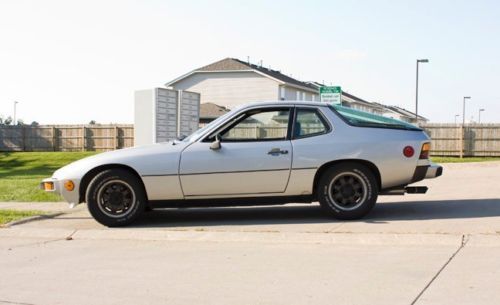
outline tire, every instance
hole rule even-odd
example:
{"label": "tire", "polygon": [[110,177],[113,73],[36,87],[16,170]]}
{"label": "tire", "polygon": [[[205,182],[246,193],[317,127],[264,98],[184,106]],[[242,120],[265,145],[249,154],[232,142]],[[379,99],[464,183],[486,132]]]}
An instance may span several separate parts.
{"label": "tire", "polygon": [[369,213],[375,205],[378,195],[378,185],[374,175],[366,166],[357,163],[349,162],[333,166],[323,173],[319,181],[318,188],[318,199],[323,209],[330,215],[341,220],[349,220],[360,219]]}
{"label": "tire", "polygon": [[101,172],[94,177],[86,191],[86,200],[90,214],[100,223],[106,226],[111,227],[125,226],[130,224],[140,216],[145,209],[147,204],[146,194],[143,185],[136,176],[125,170],[121,169],[109,169]]}

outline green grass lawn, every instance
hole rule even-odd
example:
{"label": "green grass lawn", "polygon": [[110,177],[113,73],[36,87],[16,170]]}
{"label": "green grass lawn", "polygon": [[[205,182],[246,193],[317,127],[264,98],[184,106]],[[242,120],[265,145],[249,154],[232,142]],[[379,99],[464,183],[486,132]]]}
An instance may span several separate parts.
{"label": "green grass lawn", "polygon": [[500,157],[465,157],[461,159],[462,158],[456,157],[431,157],[431,160],[436,163],[453,163],[474,162],[495,161],[500,161]]}
{"label": "green grass lawn", "polygon": [[13,221],[27,217],[39,215],[41,215],[45,213],[41,211],[35,211],[29,210],[25,211],[5,210],[0,210],[0,225],[2,225],[10,222]]}
{"label": "green grass lawn", "polygon": [[19,201],[34,202],[61,201],[62,199],[59,195],[51,193],[47,193],[37,188],[42,178],[51,177],[54,171],[63,166],[79,159],[95,154],[95,152],[4,152],[0,154],[0,201]]}

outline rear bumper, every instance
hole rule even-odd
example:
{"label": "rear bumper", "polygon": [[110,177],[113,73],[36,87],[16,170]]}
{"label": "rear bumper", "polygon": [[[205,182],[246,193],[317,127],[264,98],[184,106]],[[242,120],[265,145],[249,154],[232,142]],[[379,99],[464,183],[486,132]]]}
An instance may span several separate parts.
{"label": "rear bumper", "polygon": [[441,176],[443,172],[443,167],[436,164],[432,163],[431,164],[428,168],[425,177],[426,179],[431,178],[435,178]]}
{"label": "rear bumper", "polygon": [[412,183],[426,179],[438,177],[442,175],[443,170],[442,166],[436,165],[438,164],[431,163],[430,165],[422,166],[417,166],[414,173],[411,183]]}
{"label": "rear bumper", "polygon": [[406,186],[409,184],[430,178],[434,178],[438,177],[442,175],[443,170],[442,166],[437,165],[431,162],[430,165],[425,165],[417,166],[411,181],[407,184],[386,189],[382,190],[378,195],[394,195],[415,194],[423,194],[427,192],[428,188],[424,186]]}

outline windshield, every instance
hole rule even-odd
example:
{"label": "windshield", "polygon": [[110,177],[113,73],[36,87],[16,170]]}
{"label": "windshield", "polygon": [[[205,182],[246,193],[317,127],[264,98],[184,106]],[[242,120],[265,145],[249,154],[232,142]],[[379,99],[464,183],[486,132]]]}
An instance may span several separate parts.
{"label": "windshield", "polygon": [[409,123],[394,119],[362,111],[356,110],[351,108],[345,107],[338,105],[329,105],[328,107],[338,114],[349,124],[354,126],[363,127],[390,128],[412,130],[420,131],[421,129]]}
{"label": "windshield", "polygon": [[216,125],[223,120],[233,113],[233,111],[230,111],[219,117],[213,121],[209,123],[200,129],[194,132],[190,135],[182,140],[182,142],[186,142],[189,143],[194,141],[207,130]]}

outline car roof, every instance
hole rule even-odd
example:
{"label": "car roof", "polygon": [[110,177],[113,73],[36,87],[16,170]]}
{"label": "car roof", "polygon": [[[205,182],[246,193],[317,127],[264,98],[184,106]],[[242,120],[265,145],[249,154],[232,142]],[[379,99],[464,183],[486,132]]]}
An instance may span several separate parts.
{"label": "car roof", "polygon": [[328,106],[329,104],[325,102],[310,101],[290,100],[278,100],[274,101],[269,101],[253,102],[238,106],[233,109],[241,109],[250,107],[261,106],[294,106],[298,105],[309,106]]}

